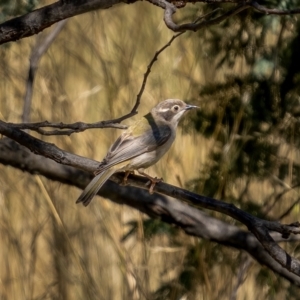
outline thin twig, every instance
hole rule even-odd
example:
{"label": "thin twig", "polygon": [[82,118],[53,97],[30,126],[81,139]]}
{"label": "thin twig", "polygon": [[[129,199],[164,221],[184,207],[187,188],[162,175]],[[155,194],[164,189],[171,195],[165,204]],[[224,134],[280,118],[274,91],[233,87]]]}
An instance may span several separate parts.
{"label": "thin twig", "polygon": [[[72,133],[76,133],[84,131],[88,129],[103,128],[111,128],[126,129],[128,126],[116,123],[112,121],[102,121],[94,123],[90,123],[78,122],[68,124],[62,123],[51,123],[47,121],[32,123],[21,123],[17,124],[13,123],[6,123],[13,128],[22,129],[22,130],[27,129],[31,129],[29,130],[35,131],[43,135],[71,135]],[[45,130],[41,128],[57,128],[61,130]]]}
{"label": "thin twig", "polygon": [[265,212],[264,216],[267,216],[268,212],[272,211],[276,204],[281,200],[283,196],[289,192],[294,190],[300,186],[300,183],[298,183],[293,186],[288,188],[287,188],[277,195],[274,200],[273,203],[265,205],[262,207]]}
{"label": "thin twig", "polygon": [[[11,19],[1,24],[0,25],[0,44],[6,43],[10,41],[14,41],[26,37],[34,35],[57,22],[70,17],[98,9],[105,9],[114,5],[123,2],[118,0],[110,0],[106,1],[96,0],[88,0],[84,1],[58,1],[50,5],[42,7],[19,17]],[[283,15],[300,14],[300,8],[285,10],[274,8],[267,8],[259,4],[255,1],[247,0],[184,0],[183,4],[191,3],[195,4],[197,2],[211,4],[233,3],[245,5],[243,9],[249,8],[250,7],[260,12],[267,14]],[[148,0],[149,2],[162,8],[165,10],[165,23],[170,29],[175,31],[194,30],[198,30],[204,26],[211,25],[210,22],[203,24],[199,27],[193,26],[188,26],[192,24],[186,24],[185,28],[176,25],[172,19],[172,15],[176,12],[177,7],[173,4],[163,0]],[[130,3],[136,2],[136,0],[124,1]],[[175,30],[171,27],[178,28]]]}
{"label": "thin twig", "polygon": [[[156,52],[149,64],[145,73],[140,90],[137,96],[136,101],[131,111],[127,114],[115,119],[90,123],[79,122],[67,124],[61,122],[59,123],[51,123],[47,121],[40,122],[34,123],[6,123],[13,128],[20,129],[29,129],[37,132],[43,135],[69,135],[87,130],[87,129],[102,128],[113,128],[124,129],[128,128],[128,126],[120,124],[123,121],[137,114],[137,108],[139,107],[141,98],[145,89],[146,83],[152,68],[159,55],[168,47],[172,44],[175,39],[185,32],[180,32],[172,37],[163,47]],[[56,128],[60,130],[45,130],[41,128]]]}
{"label": "thin twig", "polygon": [[158,57],[167,47],[171,46],[172,42],[178,37],[184,33],[185,32],[181,32],[173,36],[172,37],[167,44],[164,45],[161,49],[157,51],[147,67],[147,69],[145,73],[144,72],[144,77],[139,93],[138,93],[136,102],[131,112],[136,112],[137,109],[140,103],[140,100],[144,91],[148,77],[151,71],[151,69],[153,65],[158,58]]}
{"label": "thin twig", "polygon": [[196,31],[204,27],[212,25],[217,24],[230,17],[237,14],[246,9],[251,8],[263,13],[268,14],[282,15],[299,14],[300,12],[300,8],[285,10],[274,8],[268,8],[261,5],[255,1],[226,0],[207,0],[197,1],[195,2],[216,3],[234,3],[238,5],[223,14],[215,18],[206,20],[205,19],[206,16],[203,16],[204,21],[195,23],[193,22],[179,25],[174,22],[173,17],[177,10],[177,8],[174,4],[169,2],[166,0],[147,0],[151,3],[164,9],[164,20],[167,27],[175,32],[190,30],[191,31]]}
{"label": "thin twig", "polygon": [[204,19],[200,22],[195,22],[178,25],[173,21],[173,14],[175,14],[177,10],[176,6],[174,4],[170,3],[165,0],[148,0],[149,2],[162,8],[165,10],[164,15],[164,20],[167,27],[175,32],[180,32],[188,30],[192,31],[196,31],[204,27],[212,25],[217,24],[228,18],[241,12],[242,11],[251,7],[247,2],[239,2],[239,4],[232,9],[217,17],[209,20]]}
{"label": "thin twig", "polygon": [[267,8],[261,5],[255,1],[251,1],[250,3],[249,1],[249,5],[258,11],[267,14],[283,15],[298,14],[300,13],[300,8],[292,9],[288,10],[290,9],[285,10],[274,8]]}
{"label": "thin twig", "polygon": [[139,92],[137,95],[136,101],[130,113],[127,114],[117,119],[111,120],[114,123],[119,123],[126,119],[131,117],[137,114],[137,108],[139,107],[141,98],[143,94],[147,81],[149,75],[151,71],[151,69],[153,65],[158,58],[158,57],[166,48],[170,46],[175,39],[184,33],[185,32],[180,32],[172,37],[167,44],[165,44],[162,48],[157,51],[150,62],[144,75],[143,81]]}
{"label": "thin twig", "polygon": [[295,201],[294,201],[292,205],[284,212],[276,219],[279,221],[280,221],[285,217],[290,214],[292,210],[293,210],[295,206],[299,204],[300,200],[300,198],[299,198]]}

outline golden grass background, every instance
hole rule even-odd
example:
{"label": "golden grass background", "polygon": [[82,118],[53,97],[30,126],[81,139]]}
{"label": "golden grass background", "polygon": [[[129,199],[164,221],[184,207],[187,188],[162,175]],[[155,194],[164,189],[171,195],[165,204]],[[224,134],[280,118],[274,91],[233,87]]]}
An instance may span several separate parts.
{"label": "golden grass background", "polygon": [[[0,299],[151,299],[150,294],[164,282],[178,276],[187,249],[183,247],[171,247],[168,238],[163,236],[145,241],[141,227],[138,236],[123,243],[119,240],[129,230],[125,223],[131,220],[142,220],[146,216],[125,206],[119,206],[104,199],[96,198],[87,209],[74,203],[80,193],[79,189],[48,180],[38,175],[31,175],[0,164],[0,232],[1,236],[0,275]],[[134,104],[148,64],[157,50],[167,43],[173,34],[164,24],[162,10],[147,3],[137,3],[133,5],[122,5],[72,18],[41,60],[36,77],[32,102],[31,121],[47,121],[70,123],[78,121],[93,122],[114,118],[129,112]],[[216,70],[199,43],[196,34],[188,33],[180,37],[162,53],[152,69],[139,109],[138,117],[146,113],[159,101],[169,98],[180,98],[192,104],[201,104],[198,94],[200,85],[225,75],[220,70]],[[24,94],[31,50],[39,35],[0,47],[1,58],[0,85],[0,118],[8,122],[21,122]],[[203,138],[191,128],[186,135],[180,129],[175,145],[157,165],[148,169],[149,174],[161,175],[167,183],[182,185],[196,177],[214,142]],[[228,299],[236,284],[237,274],[222,264],[221,257],[219,267],[209,268],[210,250],[216,245],[207,241],[207,250],[202,253],[202,262],[198,272],[204,277],[195,290],[196,299]],[[68,136],[46,137],[35,135],[68,151],[99,160],[103,158],[109,146],[119,134],[120,130],[98,129]],[[268,287],[257,287],[255,278],[261,266],[255,262],[248,271],[245,283],[239,288],[237,299],[261,299],[269,292]],[[272,188],[263,182],[254,182],[252,188],[258,204],[272,192]],[[187,236],[183,234],[177,238],[188,246],[198,242],[196,238]],[[241,255],[237,250],[225,249],[227,253],[233,260]],[[242,190],[243,180],[231,188],[233,192]],[[273,298],[282,300],[284,290]],[[276,282],[276,274],[269,280]],[[242,61],[237,68],[243,70]],[[295,153],[292,160],[300,158]],[[133,122],[134,118],[124,123]]]}

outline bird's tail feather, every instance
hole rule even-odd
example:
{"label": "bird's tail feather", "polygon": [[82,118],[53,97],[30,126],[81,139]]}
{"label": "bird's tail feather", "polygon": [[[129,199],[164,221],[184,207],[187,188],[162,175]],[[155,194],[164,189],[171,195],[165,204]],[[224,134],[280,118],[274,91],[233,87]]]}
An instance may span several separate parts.
{"label": "bird's tail feather", "polygon": [[76,203],[78,203],[82,202],[83,205],[86,206],[90,203],[93,198],[98,192],[103,185],[114,172],[116,171],[112,168],[102,172],[95,176],[92,180],[83,191],[79,198],[77,199]]}

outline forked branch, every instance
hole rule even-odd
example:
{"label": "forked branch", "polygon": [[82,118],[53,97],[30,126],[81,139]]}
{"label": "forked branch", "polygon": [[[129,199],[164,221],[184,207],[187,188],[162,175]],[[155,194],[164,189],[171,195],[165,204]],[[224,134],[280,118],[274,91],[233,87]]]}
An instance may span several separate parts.
{"label": "forked branch", "polygon": [[[164,195],[170,196],[190,204],[194,206],[220,212],[233,218],[247,226],[250,231],[255,235],[269,255],[285,268],[300,277],[300,261],[291,256],[278,245],[271,236],[269,232],[274,231],[280,233],[283,238],[287,238],[292,234],[300,234],[300,226],[299,222],[287,225],[283,225],[279,223],[260,219],[238,208],[232,204],[196,194],[186,190],[164,183],[158,183],[154,188],[154,192]],[[60,149],[55,145],[41,141],[18,129],[11,128],[4,122],[0,121],[0,133],[16,141],[20,144],[26,147],[35,153],[51,159],[61,164],[67,165],[92,172],[98,167],[98,163],[94,161],[69,153]],[[144,189],[148,189],[148,179],[140,176],[129,176],[127,181],[129,185]],[[123,174],[117,174],[112,178],[118,182],[123,182]]]}
{"label": "forked branch", "polygon": [[[69,135],[87,130],[87,129],[104,128],[111,128],[126,129],[127,126],[119,123],[137,114],[138,112],[137,110],[140,104],[141,100],[149,75],[154,64],[157,60],[160,54],[167,48],[171,45],[176,38],[183,34],[182,32],[175,35],[161,48],[156,52],[150,62],[144,75],[140,90],[137,96],[136,101],[133,107],[130,112],[118,118],[110,120],[102,121],[91,123],[77,122],[68,124],[60,122],[58,123],[52,123],[47,121],[32,123],[5,123],[12,128],[25,130],[26,129],[32,130],[37,132],[43,135]],[[55,130],[50,130],[45,128],[55,128]]]}
{"label": "forked branch", "polygon": [[164,9],[164,20],[167,27],[175,32],[185,31],[189,30],[192,31],[196,31],[204,27],[205,27],[217,24],[247,9],[252,8],[259,12],[266,14],[281,15],[285,15],[300,14],[300,8],[290,9],[285,10],[276,8],[268,8],[260,4],[256,1],[252,1],[230,0],[211,0],[189,1],[184,1],[185,4],[191,2],[193,3],[198,2],[202,2],[212,4],[232,3],[234,5],[229,10],[223,13],[216,17],[211,17],[212,14],[207,15],[201,17],[201,22],[196,22],[187,23],[179,25],[174,22],[173,17],[177,10],[176,4],[171,1],[163,0],[147,0],[151,3]]}
{"label": "forked branch", "polygon": [[[190,0],[178,1],[172,0],[168,1],[164,0],[149,0],[147,1],[165,10],[164,16],[164,20],[167,27],[176,32],[188,30],[196,31],[204,27],[219,23],[224,20],[246,9],[253,9],[264,14],[285,15],[300,14],[300,8],[289,9],[269,8],[262,5],[256,1],[246,0]],[[138,0],[127,0],[123,1],[117,0],[87,0],[85,1],[58,1],[52,4],[45,6],[21,16],[12,19],[0,24],[0,46],[1,44],[31,36],[60,21],[80,14],[100,9],[106,9],[120,3],[134,3]],[[225,13],[213,18],[202,18],[201,22],[195,24],[194,22],[179,25],[173,20],[173,16],[177,9],[185,7],[189,3],[194,4],[198,2],[208,4],[221,4],[228,3],[233,6]]]}

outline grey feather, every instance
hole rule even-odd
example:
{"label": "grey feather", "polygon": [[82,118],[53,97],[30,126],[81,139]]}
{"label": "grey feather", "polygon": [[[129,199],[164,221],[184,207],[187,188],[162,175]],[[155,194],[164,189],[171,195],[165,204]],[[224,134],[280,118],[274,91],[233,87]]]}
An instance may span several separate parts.
{"label": "grey feather", "polygon": [[119,137],[116,141],[111,147],[106,156],[99,166],[95,173],[96,174],[100,173],[109,168],[117,164],[128,160],[140,155],[144,153],[153,151],[164,144],[170,137],[172,132],[171,128],[167,125],[162,125],[158,128],[153,128],[143,133],[142,135],[134,137],[125,133]]}
{"label": "grey feather", "polygon": [[82,202],[84,206],[87,206],[95,195],[96,195],[102,186],[115,171],[114,169],[109,169],[102,172],[100,173],[94,177],[90,183],[89,183],[80,196],[77,200],[76,203],[78,203]]}

